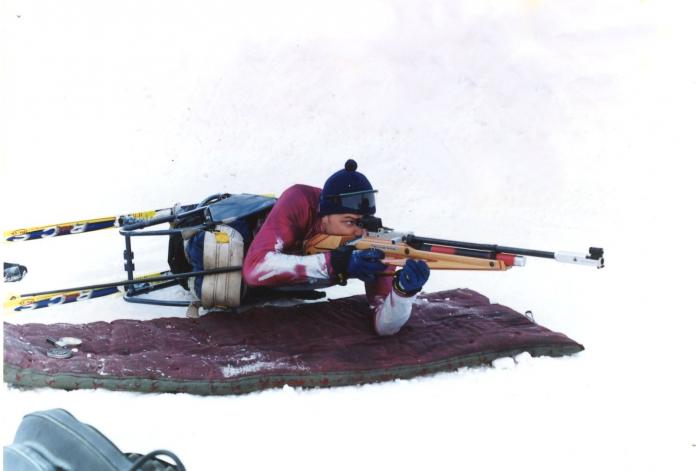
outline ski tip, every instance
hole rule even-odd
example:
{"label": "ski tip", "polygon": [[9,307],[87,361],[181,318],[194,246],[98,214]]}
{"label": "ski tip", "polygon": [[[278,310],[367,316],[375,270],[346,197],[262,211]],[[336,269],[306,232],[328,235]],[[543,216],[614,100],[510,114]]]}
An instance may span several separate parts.
{"label": "ski tip", "polygon": [[21,301],[21,295],[14,293],[7,293],[3,305],[3,311],[15,311],[16,307],[20,305]]}

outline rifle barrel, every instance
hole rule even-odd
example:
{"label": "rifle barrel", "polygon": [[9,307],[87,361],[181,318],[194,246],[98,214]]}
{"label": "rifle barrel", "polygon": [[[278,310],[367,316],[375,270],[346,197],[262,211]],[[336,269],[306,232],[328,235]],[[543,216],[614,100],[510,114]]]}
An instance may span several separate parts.
{"label": "rifle barrel", "polygon": [[436,246],[441,246],[452,249],[462,255],[466,255],[466,252],[471,252],[469,255],[482,258],[496,258],[496,254],[506,254],[553,259],[563,263],[567,263],[593,266],[599,268],[603,268],[605,263],[604,258],[604,249],[596,247],[589,247],[589,254],[584,254],[569,252],[553,252],[510,247],[493,244],[482,244],[421,237],[410,234],[404,238],[404,242],[416,248],[421,248],[435,252],[439,251]]}
{"label": "rifle barrel", "polygon": [[527,249],[503,246],[495,244],[485,244],[464,242],[433,238],[421,237],[409,234],[406,238],[405,243],[417,245],[422,244],[441,245],[465,249],[475,250],[484,252],[503,253],[553,259],[555,258],[555,253],[553,252]]}

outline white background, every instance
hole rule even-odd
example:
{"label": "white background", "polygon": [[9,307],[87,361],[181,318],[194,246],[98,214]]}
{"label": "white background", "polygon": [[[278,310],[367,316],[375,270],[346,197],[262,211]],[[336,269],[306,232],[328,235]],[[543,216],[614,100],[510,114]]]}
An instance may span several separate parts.
{"label": "white background", "polygon": [[[696,106],[693,12],[677,1],[422,1],[282,2],[9,0],[0,6],[0,154],[2,158],[2,224],[3,230],[192,203],[219,191],[278,194],[294,182],[319,186],[351,156],[379,191],[378,210],[386,225],[423,235],[542,249],[584,251],[590,244],[606,248],[607,268],[601,271],[538,260],[506,273],[433,273],[425,290],[469,287],[517,310],[533,310],[538,322],[584,343],[586,351],[571,358],[529,360],[393,383],[324,390],[277,390],[237,397],[131,394],[102,391],[2,390],[2,444],[9,444],[24,413],[60,406],[101,430],[124,450],[173,449],[191,469],[555,469],[688,470],[696,464],[693,277],[690,251],[693,243],[694,110]],[[30,273],[22,283],[3,286],[3,292],[63,287],[122,278],[121,241],[115,230],[1,247],[3,260],[27,264]],[[71,322],[183,315],[180,309],[134,306],[114,297],[4,317],[7,322]],[[164,267],[163,244],[148,241],[135,255],[139,272]],[[361,292],[359,283],[329,293],[335,297]]]}

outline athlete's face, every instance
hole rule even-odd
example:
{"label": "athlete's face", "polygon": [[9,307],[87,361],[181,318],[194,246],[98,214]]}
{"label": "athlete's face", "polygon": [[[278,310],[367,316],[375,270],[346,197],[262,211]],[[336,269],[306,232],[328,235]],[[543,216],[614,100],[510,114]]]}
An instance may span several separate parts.
{"label": "athlete's face", "polygon": [[367,231],[364,229],[358,226],[357,222],[361,217],[359,214],[346,213],[342,214],[333,214],[322,217],[323,232],[330,235],[350,236],[359,237],[365,235]]}

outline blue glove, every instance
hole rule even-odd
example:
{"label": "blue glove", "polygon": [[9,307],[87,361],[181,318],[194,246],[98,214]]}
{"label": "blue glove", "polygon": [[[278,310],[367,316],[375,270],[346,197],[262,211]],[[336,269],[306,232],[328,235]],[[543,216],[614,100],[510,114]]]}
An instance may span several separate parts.
{"label": "blue glove", "polygon": [[394,279],[394,288],[401,294],[410,296],[415,294],[420,291],[429,278],[430,270],[426,262],[419,260],[408,259],[405,264],[403,269],[397,273]]}
{"label": "blue glove", "polygon": [[384,252],[378,249],[356,250],[353,247],[345,246],[332,251],[331,256],[331,263],[335,273],[341,284],[345,284],[345,278],[357,278],[365,282],[373,282],[376,278],[377,274],[386,270],[388,266],[380,261],[385,257]]}
{"label": "blue glove", "polygon": [[386,270],[388,266],[380,261],[385,257],[384,252],[378,249],[368,249],[366,250],[357,250],[353,251],[349,260],[346,272],[349,278],[358,278],[365,282],[371,282],[375,280],[377,274]]}

